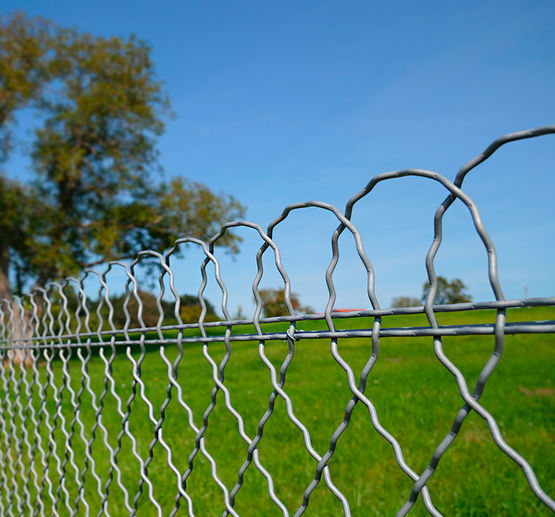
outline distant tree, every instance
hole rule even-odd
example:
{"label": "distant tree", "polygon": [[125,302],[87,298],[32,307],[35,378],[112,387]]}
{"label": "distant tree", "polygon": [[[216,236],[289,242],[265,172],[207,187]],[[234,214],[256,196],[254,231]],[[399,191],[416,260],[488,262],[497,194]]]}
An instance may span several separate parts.
{"label": "distant tree", "polygon": [[398,308],[414,307],[421,305],[421,301],[417,298],[405,296],[399,296],[393,298],[391,302],[391,307]]}
{"label": "distant tree", "polygon": [[234,315],[233,314],[233,319],[238,320],[246,319],[246,315],[244,313],[241,305],[239,305]]}
{"label": "distant tree", "polygon": [[[141,301],[142,307],[142,319],[145,325],[149,327],[156,326],[161,315],[156,300],[156,296],[151,292],[139,290],[138,295]],[[183,323],[193,323],[198,321],[201,313],[201,306],[197,296],[189,295],[182,295],[180,298],[180,315]],[[117,328],[123,328],[126,322],[126,316],[124,310],[124,304],[127,296],[123,294],[118,296],[114,296],[110,298],[110,302],[113,306],[114,312],[113,318],[114,324]],[[128,298],[127,306],[127,310],[129,314],[129,328],[140,327],[140,322],[138,316],[138,311],[139,305],[135,297],[132,293]],[[163,324],[168,324],[175,323],[175,301],[162,300],[160,305],[162,309]],[[204,300],[206,309],[205,321],[213,321],[218,319],[214,307],[208,300]],[[103,303],[103,317],[107,317],[108,309],[105,303]],[[96,308],[98,301],[91,301],[92,308]]]}
{"label": "distant tree", "polygon": [[[197,296],[189,295],[184,295],[180,297],[180,316],[184,324],[185,323],[195,323],[199,320],[202,310],[200,302]],[[204,321],[215,321],[219,319],[215,309],[211,302],[206,299],[204,299],[206,310]],[[174,317],[174,310],[175,306],[174,302],[164,302],[164,311],[168,318],[169,319]]]}
{"label": "distant tree", "polygon": [[[284,291],[283,289],[260,289],[259,291],[263,307],[263,315],[266,317],[274,317],[278,316],[289,315],[289,311],[285,302]],[[302,306],[297,295],[291,292],[290,297],[291,304],[294,310],[299,313],[310,313],[314,311],[310,306]]]}
{"label": "distant tree", "polygon": [[[466,292],[467,287],[466,286],[461,279],[456,278],[450,281],[443,277],[438,275],[437,279],[438,283],[436,298],[435,296],[434,304],[450,304],[468,302],[472,300],[471,295]],[[425,282],[423,286],[422,303],[424,303],[429,287],[429,283]]]}

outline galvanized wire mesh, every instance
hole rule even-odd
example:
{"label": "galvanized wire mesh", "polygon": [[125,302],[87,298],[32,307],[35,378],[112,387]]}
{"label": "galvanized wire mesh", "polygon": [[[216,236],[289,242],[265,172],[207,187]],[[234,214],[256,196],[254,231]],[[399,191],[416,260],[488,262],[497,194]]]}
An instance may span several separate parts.
{"label": "galvanized wire mesh", "polygon": [[[338,485],[332,461],[357,405],[364,406],[374,430],[389,444],[392,456],[412,487],[396,515],[409,514],[420,494],[428,514],[441,515],[427,486],[471,411],[483,418],[497,447],[521,469],[532,493],[549,509],[555,512],[555,502],[543,491],[529,462],[506,442],[495,419],[479,401],[487,381],[502,356],[506,334],[555,333],[555,321],[505,322],[508,307],[555,306],[555,298],[505,300],[498,278],[496,250],[482,222],[478,208],[461,187],[467,174],[505,143],[555,132],[555,126],[506,135],[492,143],[484,152],[460,169],[453,182],[433,171],[410,169],[380,174],[348,202],[344,212],[325,202],[290,204],[265,231],[257,224],[242,221],[225,224],[207,243],[195,238],[182,238],[167,252],[143,251],[131,262],[114,261],[97,270],[88,270],[79,278],[69,278],[0,303],[0,514],[5,515],[177,515],[193,515],[207,488],[195,489],[194,467],[207,469],[221,496],[223,515],[239,515],[236,503],[250,468],[262,475],[266,492],[278,515],[304,514],[316,489],[322,484],[336,498],[343,515],[351,515],[350,502]],[[350,221],[354,205],[382,181],[414,175],[438,182],[449,192],[434,216],[434,238],[425,259],[430,287],[423,307],[381,309],[374,290],[374,272],[358,229]],[[381,337],[431,337],[438,362],[455,378],[462,403],[446,436],[435,446],[427,467],[421,472],[406,462],[401,441],[383,426],[367,388],[380,351]],[[330,211],[339,223],[331,239],[332,257],[326,275],[329,296],[324,314],[296,314],[291,301],[290,282],[273,236],[275,228],[293,212],[308,207]],[[442,240],[442,217],[457,198],[467,207],[487,254],[489,280],[496,301],[433,306],[438,284],[433,262]],[[285,379],[301,340],[329,341],[332,358],[346,374],[349,391],[340,423],[330,432],[327,450],[315,447],[309,425],[297,411]],[[252,319],[232,319],[227,306],[228,293],[213,249],[228,230],[238,227],[246,227],[257,233],[262,243],[256,255],[257,273],[251,289],[257,306]],[[301,432],[294,448],[307,450],[313,475],[307,486],[297,486],[300,503],[295,509],[285,503],[274,485],[291,472],[273,472],[260,455],[264,434],[276,412],[276,404],[283,402],[288,420]],[[266,407],[255,407],[257,426],[249,430],[225,375],[235,343],[257,343],[259,357],[271,384]],[[367,276],[364,281],[372,310],[334,313],[336,294],[333,275],[339,260],[339,237],[346,231],[351,234]],[[183,323],[172,267],[174,257],[182,245],[199,246],[204,256],[200,269],[202,282],[197,296],[201,310],[197,323]],[[495,345],[473,388],[443,350],[443,336],[491,335]],[[215,419],[218,400],[232,420],[243,445],[235,482],[224,481],[218,471],[222,466],[213,450],[223,446],[207,439],[209,423]],[[264,254],[271,254],[283,282],[284,298],[289,314],[273,318],[262,318],[261,283]],[[183,360],[186,349],[199,345],[211,373],[210,392],[199,401],[189,395]],[[144,301],[136,269],[145,260],[158,272],[157,321],[146,322],[143,317]],[[364,337],[371,345],[358,381],[353,367],[340,352],[339,340]],[[495,322],[439,326],[436,313],[495,309]],[[204,294],[210,273],[220,288],[222,321],[207,321]],[[382,326],[382,316],[423,314],[429,325],[399,328]],[[121,269],[125,286],[122,304],[115,308],[108,274]],[[149,378],[142,373],[154,355],[166,366],[166,378]],[[269,353],[271,342],[286,342],[287,352],[279,361]],[[337,329],[338,321],[361,321],[360,328]],[[302,322],[315,322],[311,330],[299,330]],[[160,491],[160,478],[174,479]],[[191,446],[185,457],[180,441]],[[136,438],[145,430],[151,441]],[[97,297],[92,297],[90,283],[96,286]],[[168,299],[174,311],[168,315]]]}

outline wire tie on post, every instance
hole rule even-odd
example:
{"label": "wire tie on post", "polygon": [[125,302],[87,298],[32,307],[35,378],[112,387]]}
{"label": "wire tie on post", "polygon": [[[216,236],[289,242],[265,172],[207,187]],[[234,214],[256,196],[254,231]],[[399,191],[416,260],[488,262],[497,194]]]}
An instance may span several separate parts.
{"label": "wire tie on post", "polygon": [[295,336],[295,327],[291,325],[287,330],[286,333],[289,338],[294,341],[298,341],[300,339]]}

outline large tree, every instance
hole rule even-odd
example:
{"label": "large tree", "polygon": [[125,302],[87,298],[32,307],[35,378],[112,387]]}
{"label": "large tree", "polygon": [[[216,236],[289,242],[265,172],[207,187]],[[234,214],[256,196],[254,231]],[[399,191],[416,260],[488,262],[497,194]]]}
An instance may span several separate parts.
{"label": "large tree", "polygon": [[[0,16],[0,161],[4,161],[12,148],[12,132],[16,113],[39,99],[43,87],[55,65],[53,55],[54,27],[50,22],[37,18],[31,19],[20,13],[4,18]],[[21,261],[16,261],[14,254],[18,257],[24,255],[22,234],[29,225],[30,208],[34,205],[30,188],[0,174],[0,299],[10,296],[9,271],[14,262],[21,266]],[[21,274],[17,274],[17,278],[21,279]]]}
{"label": "large tree", "polygon": [[[214,192],[204,185],[176,178],[161,182],[156,143],[170,110],[169,101],[155,73],[149,46],[138,38],[106,38],[59,27],[48,21],[17,14],[0,21],[0,131],[4,152],[9,150],[9,131],[18,109],[32,105],[39,113],[40,124],[30,147],[35,178],[25,185],[0,176],[0,208],[3,213],[0,241],[0,297],[7,297],[13,289],[9,279],[19,278],[19,285],[29,279],[41,286],[53,278],[76,273],[91,264],[118,257],[130,257],[143,248],[164,249],[180,236],[189,235],[205,238],[215,232],[220,223],[242,216],[244,209],[233,197]],[[237,250],[238,237],[231,234],[219,243],[233,252]]]}

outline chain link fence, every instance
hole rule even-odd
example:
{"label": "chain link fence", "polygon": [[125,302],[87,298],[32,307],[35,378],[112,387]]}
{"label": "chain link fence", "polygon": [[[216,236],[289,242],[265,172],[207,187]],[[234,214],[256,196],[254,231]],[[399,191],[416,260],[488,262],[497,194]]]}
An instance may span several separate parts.
{"label": "chain link fence", "polygon": [[[366,412],[365,430],[381,440],[407,488],[396,515],[407,515],[417,502],[431,515],[442,515],[431,488],[439,463],[460,434],[463,423],[472,413],[482,419],[494,444],[510,461],[544,510],[555,511],[555,502],[542,488],[531,464],[504,439],[501,426],[480,402],[486,383],[502,357],[506,335],[554,334],[555,320],[506,322],[507,308],[555,306],[555,298],[505,300],[498,278],[496,251],[473,200],[461,189],[466,175],[507,142],[555,133],[555,125],[501,137],[459,171],[454,181],[430,170],[410,169],[379,174],[348,202],[344,212],[322,201],[289,205],[266,230],[249,221],[229,222],[207,242],[194,238],[182,238],[167,252],[143,251],[132,261],[113,261],[102,267],[0,303],[0,515],[236,515],[285,515],[310,513],[315,497],[328,497],[332,515],[353,513],[352,491],[348,495],[340,478],[350,466],[333,469],[341,453],[340,440],[350,427],[352,418]],[[380,182],[413,175],[442,184],[448,194],[434,216],[434,238],[425,259],[430,287],[423,307],[381,309],[374,290],[374,271],[358,230],[350,221],[354,206]],[[432,339],[436,361],[458,385],[458,410],[451,414],[452,428],[426,452],[428,465],[422,471],[405,459],[402,436],[388,428],[369,387],[384,338],[401,338],[415,346]],[[339,223],[331,239],[332,258],[325,275],[329,296],[324,314],[297,314],[291,302],[290,282],[273,236],[275,228],[294,211],[310,207],[332,212]],[[434,306],[438,285],[433,261],[442,241],[442,217],[456,199],[466,206],[487,255],[489,280],[495,301]],[[226,232],[243,226],[257,233],[261,244],[256,256],[257,273],[251,288],[257,306],[251,319],[233,319],[228,310],[228,293],[214,249]],[[306,418],[302,399],[310,394],[299,385],[310,367],[299,354],[304,342],[331,360],[321,372],[316,391],[330,384],[338,367],[347,385],[340,390],[342,411],[332,414],[323,431],[326,440],[314,437],[319,421]],[[339,240],[342,233],[351,234],[367,276],[364,280],[371,310],[334,312],[336,294],[333,276],[339,260]],[[181,246],[196,246],[203,252],[197,322],[185,324],[172,266]],[[483,336],[494,348],[480,368],[473,388],[443,349],[444,339]],[[264,319],[260,289],[265,254],[270,255],[282,279],[287,315]],[[494,322],[439,325],[438,314],[480,314],[481,310],[495,311]],[[220,287],[222,320],[208,321],[204,292],[210,278]],[[146,296],[136,269],[146,262],[158,281],[157,295]],[[245,366],[233,362],[231,353],[257,353],[256,383]],[[341,348],[341,343],[363,343],[363,361],[353,365]],[[383,324],[389,316],[426,318],[427,324],[401,327]],[[120,294],[111,292],[110,277],[117,269],[125,287]],[[332,405],[313,398],[314,414],[326,414]],[[372,514],[375,500],[358,501],[362,516]],[[255,502],[242,512],[237,503],[244,492]],[[281,440],[271,459],[267,449],[282,435],[298,438]],[[298,371],[299,386],[285,379]],[[312,474],[295,478],[296,468]],[[276,457],[291,456],[290,463],[281,463]],[[373,484],[373,478],[359,479],[364,486]],[[294,480],[283,489],[282,483],[287,477]],[[365,461],[355,453],[353,464]],[[254,383],[242,389],[239,382]]]}

